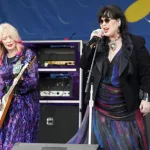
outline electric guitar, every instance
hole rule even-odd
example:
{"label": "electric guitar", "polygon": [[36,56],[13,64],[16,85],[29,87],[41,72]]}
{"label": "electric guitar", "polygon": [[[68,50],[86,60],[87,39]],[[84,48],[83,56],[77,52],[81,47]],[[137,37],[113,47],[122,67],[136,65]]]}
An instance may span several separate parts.
{"label": "electric guitar", "polygon": [[14,92],[14,88],[15,88],[18,82],[26,69],[30,67],[36,58],[36,56],[34,57],[22,67],[18,75],[14,78],[13,83],[10,87],[7,93],[3,96],[1,101],[0,104],[0,129],[2,126],[5,118],[10,105],[11,101],[13,97]]}

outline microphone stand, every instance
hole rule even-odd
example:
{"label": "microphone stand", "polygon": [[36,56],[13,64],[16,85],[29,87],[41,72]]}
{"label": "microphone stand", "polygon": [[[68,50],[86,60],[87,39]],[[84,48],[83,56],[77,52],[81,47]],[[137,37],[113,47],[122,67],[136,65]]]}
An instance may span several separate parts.
{"label": "microphone stand", "polygon": [[92,70],[93,70],[93,66],[95,59],[96,54],[98,49],[98,45],[99,45],[101,39],[99,39],[96,44],[95,50],[92,61],[88,76],[88,78],[86,84],[85,92],[87,93],[89,86],[89,84],[91,84],[90,93],[89,108],[89,127],[88,140],[88,144],[91,144],[91,139],[92,125],[92,113],[94,104],[93,95],[93,80],[95,80],[91,78]]}

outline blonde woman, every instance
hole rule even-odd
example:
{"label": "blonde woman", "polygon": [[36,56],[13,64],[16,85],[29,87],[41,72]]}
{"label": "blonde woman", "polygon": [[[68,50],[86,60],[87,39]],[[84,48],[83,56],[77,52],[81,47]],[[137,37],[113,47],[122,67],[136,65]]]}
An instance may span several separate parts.
{"label": "blonde woman", "polygon": [[[30,68],[26,70],[21,78],[21,80],[15,89],[13,97],[10,106],[3,124],[0,130],[0,149],[7,150],[11,150],[14,144],[18,142],[36,142],[36,136],[38,127],[39,113],[39,96],[37,91],[38,77],[38,65],[36,59]],[[0,25],[0,79],[1,77],[0,84],[0,100],[2,97],[9,89],[15,76],[18,74],[22,66],[32,58],[35,54],[33,51],[23,46],[21,39],[16,28],[11,25],[12,24],[4,23]]]}

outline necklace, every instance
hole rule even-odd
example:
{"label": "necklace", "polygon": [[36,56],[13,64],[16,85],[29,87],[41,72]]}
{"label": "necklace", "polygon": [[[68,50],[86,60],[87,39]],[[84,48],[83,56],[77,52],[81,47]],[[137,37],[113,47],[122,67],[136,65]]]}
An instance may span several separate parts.
{"label": "necklace", "polygon": [[114,40],[109,42],[108,44],[111,50],[114,51],[115,51],[115,50],[117,46],[116,42],[119,38],[120,40],[120,35],[118,38]]}

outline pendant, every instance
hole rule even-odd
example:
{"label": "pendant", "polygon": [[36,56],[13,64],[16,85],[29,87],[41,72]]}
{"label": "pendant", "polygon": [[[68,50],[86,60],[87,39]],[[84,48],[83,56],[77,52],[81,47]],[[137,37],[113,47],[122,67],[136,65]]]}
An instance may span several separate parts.
{"label": "pendant", "polygon": [[109,45],[110,49],[114,51],[116,48],[116,43],[109,43]]}

